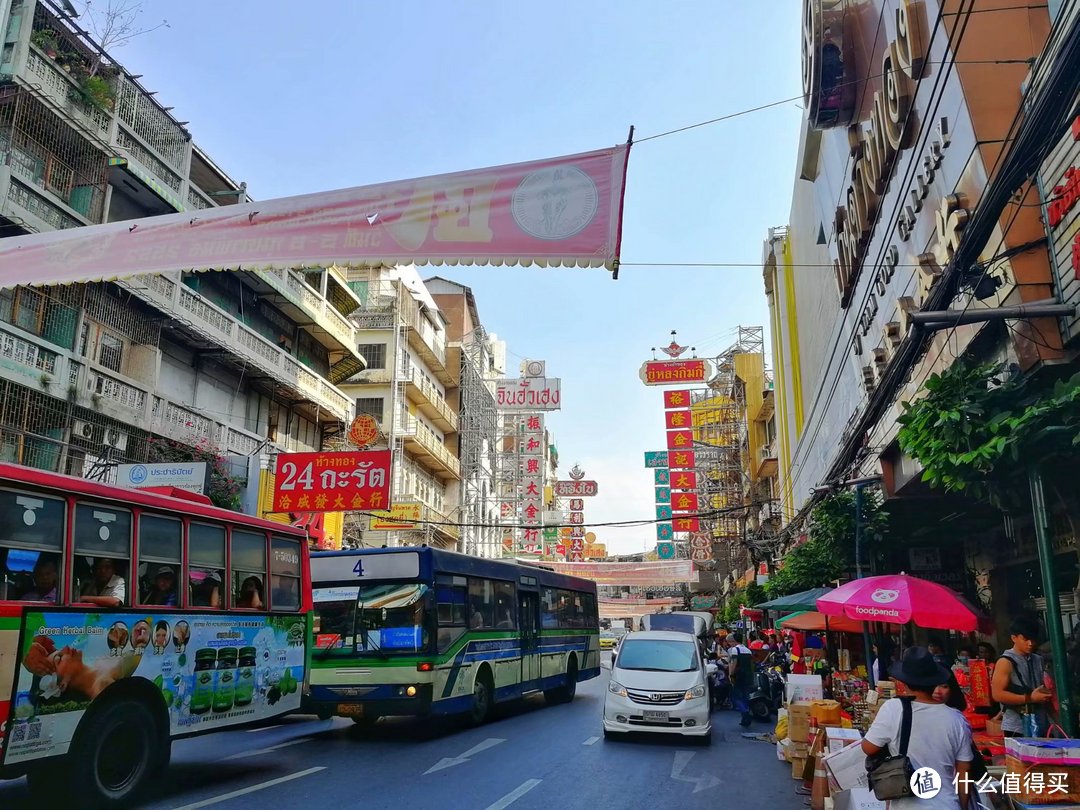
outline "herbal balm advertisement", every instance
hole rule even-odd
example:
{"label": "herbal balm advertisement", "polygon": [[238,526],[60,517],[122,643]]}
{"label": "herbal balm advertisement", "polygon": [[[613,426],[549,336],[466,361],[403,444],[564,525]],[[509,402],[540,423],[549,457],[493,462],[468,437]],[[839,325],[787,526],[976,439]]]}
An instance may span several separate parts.
{"label": "herbal balm advertisement", "polygon": [[7,764],[66,753],[81,718],[96,697],[119,679],[144,677],[159,689],[170,716],[171,734],[182,735],[263,719],[299,709],[305,662],[305,617],[296,615],[236,617],[174,613],[157,615],[138,613],[113,614],[33,611],[25,614],[21,656],[5,760]]}

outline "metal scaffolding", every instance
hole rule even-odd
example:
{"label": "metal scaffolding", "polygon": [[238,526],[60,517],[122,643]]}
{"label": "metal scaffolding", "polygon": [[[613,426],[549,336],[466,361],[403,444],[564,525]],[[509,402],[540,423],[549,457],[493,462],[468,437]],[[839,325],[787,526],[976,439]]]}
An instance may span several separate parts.
{"label": "metal scaffolding", "polygon": [[493,511],[497,498],[496,476],[499,422],[494,396],[485,378],[490,373],[491,363],[485,330],[478,324],[461,344],[459,436],[459,457],[461,469],[460,521],[463,525],[461,544],[465,553],[478,556],[499,556],[500,537],[497,529],[491,526],[497,513]]}

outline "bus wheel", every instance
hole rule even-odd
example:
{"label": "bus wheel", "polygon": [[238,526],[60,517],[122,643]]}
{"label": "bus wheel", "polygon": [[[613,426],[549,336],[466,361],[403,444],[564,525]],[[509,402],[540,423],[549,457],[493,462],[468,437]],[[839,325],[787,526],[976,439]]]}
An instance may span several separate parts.
{"label": "bus wheel", "polygon": [[89,714],[77,732],[69,753],[71,783],[81,792],[83,806],[108,808],[129,804],[155,766],[162,763],[157,723],[148,709],[140,701],[121,698],[107,703]]}
{"label": "bus wheel", "polygon": [[493,690],[490,680],[490,676],[485,669],[477,674],[474,685],[472,706],[470,710],[470,719],[473,725],[479,725],[485,722],[488,718],[492,709],[493,697]]}
{"label": "bus wheel", "polygon": [[572,702],[576,694],[578,669],[575,657],[570,657],[567,667],[566,679],[563,685],[555,689],[545,691],[545,698],[548,702],[555,703],[567,703]]}

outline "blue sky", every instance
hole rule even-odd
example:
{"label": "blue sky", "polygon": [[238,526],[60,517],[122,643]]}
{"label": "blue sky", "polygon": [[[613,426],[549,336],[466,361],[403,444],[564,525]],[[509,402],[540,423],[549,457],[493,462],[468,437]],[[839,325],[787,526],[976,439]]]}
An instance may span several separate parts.
{"label": "blue sky", "polygon": [[[596,2],[440,1],[383,3],[328,0],[300,3],[261,0],[184,0],[145,0],[144,25],[166,18],[170,25],[133,40],[115,55],[185,121],[201,147],[258,200],[587,151],[623,142],[632,123],[639,138],[800,94],[797,0],[758,2]],[[677,328],[679,342],[696,346],[701,355],[721,353],[732,341],[736,325],[768,325],[760,268],[673,268],[625,266],[616,282],[604,270],[430,269],[473,287],[485,327],[507,340],[513,359],[547,359],[549,375],[562,377],[564,409],[551,419],[564,470],[580,462],[602,493],[585,507],[588,523],[652,518],[653,480],[643,465],[643,451],[664,447],[661,389],[643,386],[637,368]],[[801,110],[793,103],[635,145],[629,166],[622,255],[624,262],[759,262],[767,228],[787,222]],[[611,550],[623,553],[654,547],[653,528],[594,529]]]}

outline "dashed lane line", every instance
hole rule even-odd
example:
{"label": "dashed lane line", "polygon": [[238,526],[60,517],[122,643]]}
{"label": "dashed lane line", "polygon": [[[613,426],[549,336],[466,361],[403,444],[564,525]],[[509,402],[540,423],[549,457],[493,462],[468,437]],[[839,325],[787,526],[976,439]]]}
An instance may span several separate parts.
{"label": "dashed lane line", "polygon": [[517,800],[541,783],[541,779],[529,779],[517,788],[486,808],[484,810],[503,810]]}
{"label": "dashed lane line", "polygon": [[237,753],[224,758],[226,761],[246,758],[261,755],[294,745],[310,741],[311,737],[305,737],[284,742],[276,745],[254,750]]}
{"label": "dashed lane line", "polygon": [[600,737],[596,736],[593,736],[584,741],[583,745],[590,746],[594,744],[599,741]]}
{"label": "dashed lane line", "polygon": [[172,810],[197,810],[236,798],[313,774],[326,769],[326,766],[317,766],[311,768],[241,789],[219,796],[175,808]]}

